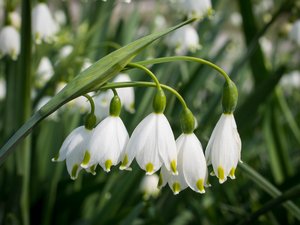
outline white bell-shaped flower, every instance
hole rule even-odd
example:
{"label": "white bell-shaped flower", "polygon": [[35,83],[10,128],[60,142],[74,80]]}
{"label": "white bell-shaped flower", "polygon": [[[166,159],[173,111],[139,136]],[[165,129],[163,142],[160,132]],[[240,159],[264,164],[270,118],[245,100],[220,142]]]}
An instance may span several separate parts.
{"label": "white bell-shaped flower", "polygon": [[241,161],[241,141],[238,132],[235,120],[233,114],[224,114],[224,112],[221,116],[214,129],[209,140],[205,153],[206,159],[208,165],[212,164],[214,173],[218,178],[220,183],[225,182],[228,175],[231,179],[235,179],[235,172],[238,162]]}
{"label": "white bell-shaped flower", "polygon": [[[117,89],[117,91],[122,103],[127,111],[131,113],[133,113],[135,112],[134,105],[135,99],[134,92],[134,88],[132,87],[129,87],[125,88],[121,88]],[[118,75],[117,75],[113,82],[131,82],[131,80],[128,74],[122,73]]]}
{"label": "white bell-shaped flower", "polygon": [[211,1],[212,0],[175,0],[175,2],[174,2],[177,9],[184,14],[189,16],[192,17],[203,17],[210,12],[212,8]]}
{"label": "white bell-shaped flower", "polygon": [[56,34],[58,30],[58,26],[56,22],[55,22],[47,5],[47,4],[43,3],[39,3],[33,8],[32,13],[32,30],[36,43],[39,44],[43,41],[49,43],[53,42],[55,38],[55,34]]}
{"label": "white bell-shaped flower", "polygon": [[19,13],[15,11],[12,12],[11,11],[8,15],[8,18],[11,25],[15,27],[17,29],[19,29],[21,25],[21,18]]}
{"label": "white bell-shaped flower", "polygon": [[84,158],[84,155],[92,135],[92,130],[89,130],[84,127],[86,126],[80,126],[71,132],[65,140],[62,145],[59,151],[59,153],[56,157],[51,160],[54,161],[61,161],[66,160],[67,170],[71,177],[74,181],[77,177],[81,169],[80,165]]}
{"label": "white bell-shaped flower", "polygon": [[188,134],[184,133],[177,138],[176,142],[178,153],[178,177],[171,174],[164,168],[162,168],[161,173],[161,178],[160,185],[164,186],[167,182],[174,193],[174,194],[178,194],[182,190],[189,186],[193,191],[200,193],[205,193],[204,186],[206,186],[207,180],[207,168],[205,158],[203,152],[202,146],[200,142],[194,133]]}
{"label": "white bell-shaped flower", "polygon": [[42,59],[41,59],[37,69],[37,84],[39,87],[44,85],[50,80],[54,73],[54,70],[51,62],[48,57],[42,57]]}
{"label": "white bell-shaped flower", "polygon": [[200,49],[202,47],[199,43],[199,38],[198,34],[196,30],[193,26],[189,25],[186,25],[176,30],[170,34],[166,40],[166,44],[171,48],[175,48],[175,53],[178,55],[183,55],[187,53],[188,51],[195,52],[195,51]]}
{"label": "white bell-shaped flower", "polygon": [[13,60],[16,60],[20,52],[20,35],[18,31],[12,26],[6,26],[1,30],[0,35],[0,57],[5,55],[9,55]]}
{"label": "white bell-shaped flower", "polygon": [[109,116],[106,118],[96,126],[85,154],[85,158],[81,164],[81,168],[88,168],[92,166],[96,166],[98,164],[107,172],[109,172],[111,167],[116,165],[120,162],[122,157],[124,153],[125,147],[129,139],[128,133],[120,117],[116,116]]}
{"label": "white bell-shaped flower", "polygon": [[168,171],[170,171],[174,174],[177,174],[177,156],[176,145],[173,133],[169,123],[167,119],[163,113],[151,113],[145,118],[140,122],[133,132],[131,137],[126,148],[124,157],[120,169],[127,169],[135,157],[140,167],[145,170],[147,175],[150,175],[156,172],[164,164]]}
{"label": "white bell-shaped flower", "polygon": [[159,178],[158,175],[154,174],[148,176],[144,176],[141,182],[140,186],[140,190],[143,194],[145,200],[149,199],[151,197],[152,197],[156,198],[159,194],[160,190],[158,187]]}
{"label": "white bell-shaped flower", "polygon": [[290,32],[290,34],[289,34],[291,39],[299,46],[300,46],[300,19],[296,21],[295,21]]}

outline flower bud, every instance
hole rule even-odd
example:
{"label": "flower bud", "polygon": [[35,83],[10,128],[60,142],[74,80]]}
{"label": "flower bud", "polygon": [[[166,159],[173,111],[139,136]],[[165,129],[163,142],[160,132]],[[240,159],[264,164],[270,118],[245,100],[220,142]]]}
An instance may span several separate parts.
{"label": "flower bud", "polygon": [[187,108],[186,108],[184,109],[183,110],[180,119],[182,132],[186,134],[188,134],[193,133],[195,125],[195,119],[192,112]]}
{"label": "flower bud", "polygon": [[223,111],[225,114],[229,114],[233,113],[236,107],[238,99],[238,91],[236,85],[230,80],[229,82],[225,82],[223,89],[222,103]]}
{"label": "flower bud", "polygon": [[155,113],[163,113],[165,109],[166,103],[166,97],[163,90],[162,89],[158,89],[154,97],[153,104],[153,108]]}
{"label": "flower bud", "polygon": [[117,116],[117,118],[120,114],[121,110],[121,101],[118,95],[114,95],[114,96],[111,101],[110,104],[110,115],[113,116]]}
{"label": "flower bud", "polygon": [[96,115],[95,117],[94,113],[89,113],[86,118],[85,123],[85,128],[89,130],[91,130],[95,127],[96,123]]}

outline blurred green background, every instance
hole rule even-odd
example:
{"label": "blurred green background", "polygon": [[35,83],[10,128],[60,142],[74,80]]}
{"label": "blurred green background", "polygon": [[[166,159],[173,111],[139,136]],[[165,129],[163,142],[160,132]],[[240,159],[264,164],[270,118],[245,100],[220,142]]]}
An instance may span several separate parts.
{"label": "blurred green background", "polygon": [[[16,151],[7,158],[0,168],[0,224],[72,224],[76,225],[109,224],[131,225],[146,224],[158,225],[163,224],[177,225],[202,224],[300,224],[300,79],[300,47],[289,35],[293,23],[300,18],[300,4],[298,0],[212,0],[214,14],[195,24],[202,48],[186,54],[209,60],[223,68],[236,83],[239,90],[239,101],[235,115],[242,142],[242,159],[245,163],[237,168],[235,180],[229,180],[221,185],[211,176],[209,180],[212,185],[203,196],[188,189],[175,196],[168,187],[162,189],[158,197],[144,198],[140,186],[144,173],[134,164],[132,172],[120,171],[116,167],[108,174],[98,168],[96,177],[82,171],[75,182],[70,179],[64,163],[52,163],[51,159],[58,151],[65,137],[75,128],[83,124],[85,112],[65,108],[59,111],[56,119],[47,118],[34,128],[29,138],[19,144]],[[110,0],[103,2],[99,0],[71,1],[52,0],[47,2],[55,16],[58,12],[64,16],[55,43],[36,45],[32,42],[31,60],[21,53],[16,62],[5,56],[0,61],[0,80],[5,81],[4,95],[0,101],[0,140],[1,146],[26,120],[35,109],[43,96],[54,96],[57,83],[69,81],[78,74],[86,61],[94,62],[114,50],[117,45],[122,46],[164,27],[170,27],[182,21],[185,17],[176,11],[172,2],[164,0],[134,0],[130,3]],[[223,80],[209,67],[188,62],[156,64],[150,68],[162,83],[174,87],[184,97],[197,119],[198,127],[195,132],[205,149],[211,133],[222,111],[221,100]],[[153,89],[135,88],[135,114],[123,111],[121,116],[130,134],[138,123],[151,111]],[[166,37],[151,45],[137,56],[134,61],[174,55],[174,48],[168,47]],[[182,108],[173,95],[168,95],[166,114],[177,138],[180,134],[179,113]],[[44,55],[49,58],[53,66],[54,74],[48,82],[38,85],[38,64]],[[27,11],[20,4],[35,6],[35,1],[8,1],[1,4],[1,17],[4,18],[7,2],[15,7],[18,12]],[[133,80],[149,80],[143,72],[137,70],[127,71]],[[61,56],[61,48],[69,44],[74,48],[70,54]],[[24,97],[28,81],[32,98]],[[258,211],[263,214],[253,221],[247,219],[254,217]],[[30,74],[29,78],[22,74]]]}

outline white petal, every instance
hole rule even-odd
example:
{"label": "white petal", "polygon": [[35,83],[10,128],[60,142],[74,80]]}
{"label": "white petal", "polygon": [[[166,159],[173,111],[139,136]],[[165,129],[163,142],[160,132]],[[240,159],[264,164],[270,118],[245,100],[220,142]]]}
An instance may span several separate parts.
{"label": "white petal", "polygon": [[53,158],[52,157],[52,161],[62,161],[66,159],[66,157],[67,153],[70,148],[69,146],[72,141],[78,136],[81,134],[82,130],[85,127],[81,126],[72,131],[66,138],[63,143],[60,149],[57,157]]}
{"label": "white petal", "polygon": [[173,132],[169,123],[167,119],[164,114],[157,114],[156,126],[158,139],[157,141],[158,153],[167,169],[175,174],[177,173],[177,168],[176,170],[177,162],[177,152],[176,143],[174,137]]}
{"label": "white petal", "polygon": [[141,168],[145,170],[145,166],[149,163],[151,163],[156,167],[155,170],[158,170],[161,164],[157,150],[156,145],[156,136],[154,133],[155,130],[156,116],[153,112],[145,118],[140,122],[133,132],[130,138],[127,146],[125,152],[123,161],[120,169],[124,169],[128,168],[134,158],[137,157],[137,161]]}
{"label": "white petal", "polygon": [[10,26],[4,26],[0,33],[0,58],[2,54],[3,55],[10,55],[10,57],[14,60],[16,60],[20,52],[20,35],[19,33],[14,27]]}
{"label": "white petal", "polygon": [[204,156],[202,147],[200,142],[195,135],[196,134],[182,134],[183,138],[185,139],[183,144],[181,148],[182,154],[182,165],[184,177],[187,183],[191,189],[197,192],[203,193],[205,192],[204,187],[206,183],[207,173],[207,168],[205,158]]}
{"label": "white petal", "polygon": [[80,170],[81,170],[80,164],[84,158],[84,154],[86,150],[92,134],[92,131],[88,130],[83,126],[81,126],[79,131],[74,135],[71,141],[68,145],[68,149],[66,155],[66,159],[67,169],[71,177],[71,179],[76,179]]}

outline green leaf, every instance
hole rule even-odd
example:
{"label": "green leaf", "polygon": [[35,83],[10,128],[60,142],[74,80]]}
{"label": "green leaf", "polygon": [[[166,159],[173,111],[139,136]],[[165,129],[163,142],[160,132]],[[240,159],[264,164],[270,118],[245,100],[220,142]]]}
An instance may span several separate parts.
{"label": "green leaf", "polygon": [[56,110],[61,106],[69,101],[90,91],[96,87],[100,87],[116,75],[138,54],[151,43],[165,35],[191,22],[195,21],[195,17],[163,31],[152,34],[139,39],[115,51],[104,57],[82,72],[76,77],[60,92],[55,96],[44,106],[31,117],[5,144],[0,151],[0,165],[4,160],[12,151],[14,146],[30,133],[32,128],[42,120]]}

